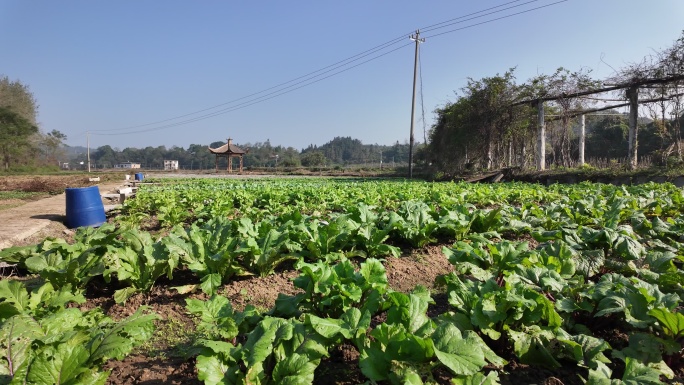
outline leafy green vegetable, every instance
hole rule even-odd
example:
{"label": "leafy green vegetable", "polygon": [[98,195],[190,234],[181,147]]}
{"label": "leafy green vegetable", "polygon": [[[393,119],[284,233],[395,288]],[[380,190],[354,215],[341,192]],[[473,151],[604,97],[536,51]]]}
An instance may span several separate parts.
{"label": "leafy green vegetable", "polygon": [[272,227],[270,223],[266,222],[262,222],[258,228],[253,225],[249,219],[242,218],[239,224],[242,237],[239,246],[235,251],[238,254],[246,261],[249,270],[262,276],[266,276],[273,273],[276,267],[282,263],[289,260],[297,259],[297,257],[293,252],[299,251],[301,247],[291,241],[287,231],[280,231]]}
{"label": "leafy green vegetable", "polygon": [[162,241],[165,247],[169,250],[170,260],[177,258],[200,277],[199,289],[208,294],[214,294],[219,287],[233,276],[244,274],[244,270],[236,260],[236,251],[239,241],[233,234],[233,224],[229,221],[217,218],[209,221],[201,228],[194,224],[190,226],[187,230],[177,229]]}
{"label": "leafy green vegetable", "polygon": [[153,321],[159,317],[152,314],[145,314],[146,308],[141,308],[132,315],[119,322],[114,322],[98,313],[84,314],[74,308],[62,309],[38,319],[28,314],[18,314],[11,317],[0,328],[0,350],[7,352],[5,359],[0,362],[0,373],[6,373],[12,377],[12,383],[54,384],[91,383],[103,384],[108,376],[108,372],[102,372],[101,368],[108,359],[122,359],[137,345],[150,338],[154,329]]}
{"label": "leafy green vegetable", "polygon": [[254,307],[250,305],[242,312],[234,312],[229,300],[222,296],[214,294],[209,300],[205,301],[194,299],[186,299],[186,307],[189,312],[200,317],[200,322],[196,328],[207,333],[210,338],[215,337],[219,337],[229,340],[235,338],[240,332],[244,333],[251,329],[260,319]]}
{"label": "leafy green vegetable", "polygon": [[244,345],[233,346],[229,344],[212,341],[203,342],[206,348],[198,357],[198,376],[206,384],[239,383],[282,384],[312,384],[313,374],[322,357],[329,355],[323,338],[310,330],[303,324],[293,319],[285,320],[280,318],[266,317],[248,335]]}
{"label": "leafy green vegetable", "polygon": [[173,271],[178,265],[178,257],[168,252],[163,242],[155,242],[149,233],[135,230],[128,230],[120,233],[120,239],[115,247],[110,247],[106,257],[108,267],[103,274],[104,278],[108,280],[114,273],[120,282],[126,282],[132,286],[118,290],[114,294],[115,303],[123,303],[132,295],[137,292],[148,292],[159,277],[165,275],[171,280]]}
{"label": "leafy green vegetable", "polygon": [[289,317],[297,315],[301,311],[310,312],[317,316],[338,318],[350,307],[359,307],[362,312],[367,311],[373,314],[379,310],[381,303],[381,298],[388,288],[386,273],[382,264],[377,260],[370,258],[361,263],[358,273],[349,260],[342,261],[333,266],[321,262],[314,264],[310,264],[302,262],[296,265],[302,274],[294,280],[294,286],[305,291],[294,296],[287,296],[279,295],[273,313]]}

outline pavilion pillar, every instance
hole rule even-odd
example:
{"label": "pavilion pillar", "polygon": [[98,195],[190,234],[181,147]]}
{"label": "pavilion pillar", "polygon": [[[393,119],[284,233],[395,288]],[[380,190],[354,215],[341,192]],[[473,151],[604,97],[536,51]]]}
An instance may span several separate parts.
{"label": "pavilion pillar", "polygon": [[244,156],[240,155],[239,160],[239,172],[242,173],[243,171],[243,157]]}

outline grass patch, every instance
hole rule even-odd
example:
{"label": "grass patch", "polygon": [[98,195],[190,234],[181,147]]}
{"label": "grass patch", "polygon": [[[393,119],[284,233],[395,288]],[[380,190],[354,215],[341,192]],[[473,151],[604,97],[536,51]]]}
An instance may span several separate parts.
{"label": "grass patch", "polygon": [[8,200],[12,199],[27,200],[34,200],[41,197],[48,196],[48,194],[41,192],[36,192],[14,191],[0,191],[0,200]]}
{"label": "grass patch", "polygon": [[6,210],[21,206],[24,204],[22,203],[10,203],[4,204],[6,203],[0,203],[0,211],[5,210]]}
{"label": "grass patch", "polygon": [[157,321],[157,327],[153,336],[146,342],[136,348],[135,353],[144,354],[150,357],[158,357],[162,358],[175,357],[179,357],[186,358],[193,355],[193,351],[197,340],[207,337],[204,333],[197,331],[195,325],[188,325],[188,322],[177,318],[169,317],[169,318]]}

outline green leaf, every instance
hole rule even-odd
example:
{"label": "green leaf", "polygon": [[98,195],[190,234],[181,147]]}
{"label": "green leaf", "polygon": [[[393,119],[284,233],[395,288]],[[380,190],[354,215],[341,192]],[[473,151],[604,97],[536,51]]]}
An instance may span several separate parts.
{"label": "green leaf", "polygon": [[69,303],[81,304],[87,302],[81,291],[72,289],[71,285],[65,285],[55,292],[50,283],[46,283],[36,291],[33,291],[31,295],[30,306],[31,309],[38,309],[41,307],[47,306],[48,309],[63,308]]}
{"label": "green leaf", "polygon": [[656,318],[666,335],[667,336],[672,339],[677,339],[684,336],[684,315],[677,312],[672,312],[666,308],[657,308],[649,311],[648,314]]}
{"label": "green leaf", "polygon": [[31,245],[27,246],[15,246],[4,249],[0,251],[0,262],[4,262],[10,264],[23,264],[26,259],[36,253],[37,249],[36,245]]}
{"label": "green leaf", "polygon": [[8,369],[9,375],[14,375],[19,368],[23,367],[28,368],[28,361],[32,354],[31,349],[31,345],[34,340],[44,336],[42,328],[34,318],[24,314],[20,314],[12,317],[2,324],[0,331],[0,346],[6,358],[12,364]]}
{"label": "green leaf", "polygon": [[536,326],[527,327],[526,330],[521,332],[509,329],[508,333],[511,339],[514,343],[514,349],[515,353],[523,363],[540,365],[552,368],[558,368],[562,365],[555,359],[551,349],[551,341],[555,339],[555,335],[551,332],[543,329],[535,325]]}
{"label": "green leaf", "polygon": [[274,308],[272,309],[270,314],[276,316],[287,318],[297,317],[300,313],[299,309],[300,303],[306,299],[307,295],[306,293],[299,293],[293,296],[290,296],[279,293],[276,299]]}
{"label": "green leaf", "polygon": [[333,338],[338,334],[342,334],[347,339],[351,338],[350,330],[344,327],[344,323],[341,319],[323,318],[318,317],[312,314],[305,314],[305,323],[311,326],[317,333],[324,337],[329,339]]}
{"label": "green leaf", "polygon": [[42,328],[45,336],[41,338],[41,342],[48,344],[62,339],[64,334],[78,328],[81,323],[83,323],[83,314],[78,308],[68,308],[66,309],[61,309],[54,313],[49,314],[38,321]]}
{"label": "green leaf", "polygon": [[225,339],[231,339],[237,336],[239,332],[235,314],[229,300],[223,296],[217,295],[213,295],[209,300],[205,301],[193,299],[186,299],[186,309],[192,314],[200,316],[200,322],[197,327],[199,330],[203,330],[213,334],[214,333]]}
{"label": "green leaf", "polygon": [[281,327],[288,322],[287,321],[279,318],[265,317],[249,336],[244,346],[245,351],[249,352],[245,358],[247,366],[251,367],[258,363],[262,362],[273,353],[273,344],[279,332],[281,332]]}
{"label": "green leaf", "polygon": [[225,379],[229,366],[223,362],[216,356],[209,356],[199,355],[196,360],[196,366],[198,373],[198,379],[204,382],[205,385],[227,385],[231,384]]}
{"label": "green leaf", "polygon": [[569,339],[558,339],[561,343],[565,343],[567,348],[571,350],[573,358],[582,366],[587,367],[593,370],[597,370],[601,364],[607,364],[611,362],[603,353],[605,351],[611,349],[610,345],[603,340],[587,335],[582,334],[573,336]]}
{"label": "green leaf", "polygon": [[153,321],[160,318],[155,314],[145,314],[147,307],[140,307],[135,313],[111,327],[111,328],[98,331],[93,335],[89,346],[90,352],[90,362],[95,363],[99,363],[111,358],[120,359],[124,358],[132,350],[134,346],[149,339],[152,335],[155,327]]}
{"label": "green leaf", "polygon": [[219,274],[213,273],[215,274],[207,274],[201,278],[201,282],[199,286],[204,293],[208,295],[213,295],[220,287],[222,283],[222,276]]}
{"label": "green leaf", "polygon": [[359,366],[363,374],[371,380],[374,381],[380,381],[388,379],[388,375],[390,372],[390,361],[387,357],[384,351],[375,347],[370,347],[362,350],[359,362]]}
{"label": "green leaf", "polygon": [[48,347],[40,352],[33,361],[28,371],[27,380],[29,383],[42,384],[65,384],[76,383],[76,378],[81,374],[86,372],[86,365],[89,358],[89,354],[82,342],[88,337],[82,336],[82,338],[72,338],[58,345],[56,348]]}
{"label": "green leaf", "polygon": [[485,360],[491,364],[498,367],[502,367],[508,363],[508,361],[497,355],[484,341],[477,333],[471,330],[468,330],[463,333],[465,339],[472,342],[472,344],[478,346],[482,350]]}
{"label": "green leaf", "polygon": [[372,258],[370,258],[361,263],[359,271],[361,275],[370,286],[374,288],[380,288],[385,289],[388,283],[385,268],[379,260]]}
{"label": "green leaf", "polygon": [[114,299],[117,304],[124,304],[127,300],[128,299],[139,291],[139,290],[134,287],[127,287],[123,289],[116,290],[114,294]]}
{"label": "green leaf", "polygon": [[417,286],[412,293],[408,295],[397,292],[390,293],[387,298],[392,304],[388,310],[387,315],[387,323],[402,324],[410,333],[415,333],[420,329],[427,325],[431,322],[426,313],[429,304],[434,302],[430,296],[429,290],[421,286]]}
{"label": "green leaf", "polygon": [[644,333],[634,333],[629,338],[629,345],[625,348],[619,351],[613,351],[612,356],[626,361],[627,358],[631,358],[650,365],[662,360],[662,347],[661,340],[650,334]]}
{"label": "green leaf", "polygon": [[1,303],[0,304],[0,325],[6,321],[6,320],[15,315],[20,314],[21,314],[19,310],[13,305],[7,302],[3,302]]}
{"label": "green leaf", "polygon": [[6,279],[1,281],[0,282],[0,299],[4,299],[8,303],[13,305],[18,312],[23,312],[28,309],[29,301],[29,296],[24,284],[20,281]]}
{"label": "green leaf", "polygon": [[625,361],[625,371],[622,380],[625,385],[659,385],[663,383],[660,380],[660,373],[658,370],[651,368],[635,359],[627,357]]}
{"label": "green leaf", "polygon": [[310,358],[304,355],[293,353],[293,354],[278,362],[273,369],[272,377],[275,383],[285,385],[309,385],[313,383],[314,377],[314,372],[320,360],[310,360]]}
{"label": "green leaf", "polygon": [[391,361],[391,372],[389,376],[389,379],[392,384],[411,385],[423,385],[423,383],[419,369],[416,366],[409,362],[395,361]]}
{"label": "green leaf", "polygon": [[484,354],[476,341],[472,339],[463,339],[461,333],[457,327],[447,323],[438,326],[432,336],[435,347],[435,354],[439,361],[447,367],[452,372],[457,375],[472,375],[480,371],[486,364]]}
{"label": "green leaf", "polygon": [[483,373],[479,372],[473,375],[467,376],[458,376],[452,379],[451,383],[455,385],[500,385],[498,374],[496,371],[491,371],[485,376]]}
{"label": "green leaf", "polygon": [[98,368],[90,368],[83,371],[83,373],[79,376],[78,381],[78,385],[105,385],[108,379],[110,374],[109,370],[103,372]]}

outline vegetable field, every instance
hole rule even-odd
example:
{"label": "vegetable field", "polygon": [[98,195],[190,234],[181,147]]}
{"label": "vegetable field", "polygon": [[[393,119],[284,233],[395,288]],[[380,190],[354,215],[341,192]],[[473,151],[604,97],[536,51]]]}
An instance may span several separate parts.
{"label": "vegetable field", "polygon": [[[159,180],[140,189],[135,199],[127,200],[120,213],[99,229],[82,229],[70,240],[49,238],[36,245],[0,251],[0,261],[16,265],[13,275],[0,280],[0,383],[61,384],[186,383],[223,384],[497,384],[535,383],[556,384],[655,384],[684,382],[684,316],[682,305],[684,274],[684,194],[671,184],[619,186],[586,183],[571,185],[432,183],[413,181],[302,178],[263,180]],[[449,266],[437,277],[408,288],[393,284],[394,261],[422,259],[426,264]],[[186,377],[156,377],[155,381],[117,375],[125,362],[161,366]],[[274,287],[273,302],[254,301],[250,289],[277,280],[291,281],[289,288]],[[239,304],[230,287],[242,282]]]}

